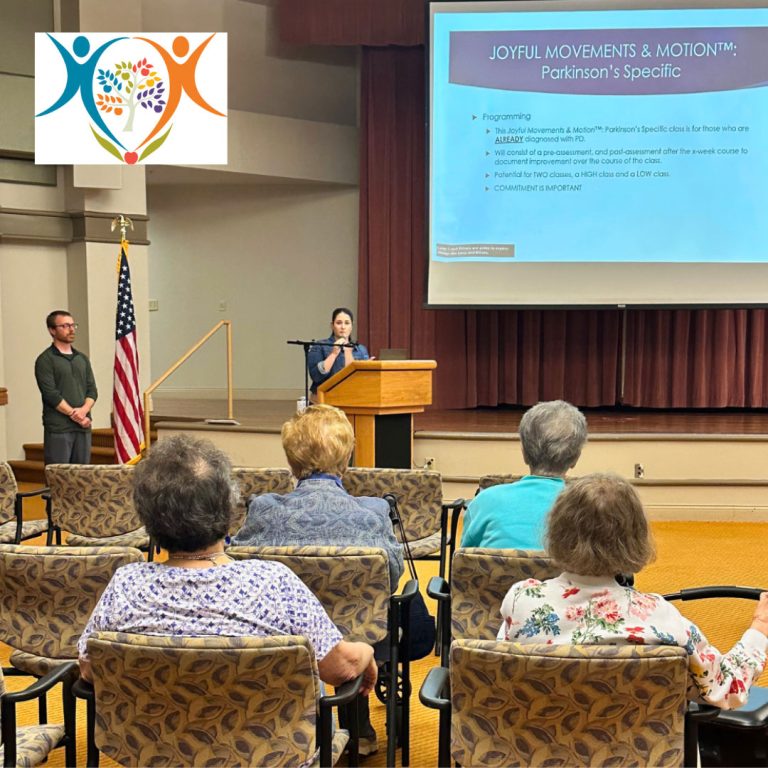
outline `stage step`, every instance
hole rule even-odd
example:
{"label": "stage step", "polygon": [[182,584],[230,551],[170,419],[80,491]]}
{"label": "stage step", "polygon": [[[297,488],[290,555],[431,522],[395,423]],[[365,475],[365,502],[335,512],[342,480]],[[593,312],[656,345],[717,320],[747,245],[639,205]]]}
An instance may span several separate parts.
{"label": "stage step", "polygon": [[[42,443],[28,443],[23,445],[25,460],[12,460],[8,462],[11,467],[18,482],[45,483],[44,464],[44,448]],[[111,428],[93,429],[92,436],[91,463],[103,465],[116,463],[114,447],[114,436]],[[150,441],[154,443],[157,439],[157,433],[154,429],[150,434]]]}
{"label": "stage step", "polygon": [[26,482],[44,486],[45,480],[43,461],[20,460],[12,460],[8,462],[16,479],[17,483]]}
{"label": "stage step", "polygon": [[[96,445],[92,445],[91,454],[91,463],[96,464],[115,464],[115,454],[114,447],[105,447]],[[44,459],[44,448],[43,443],[32,443],[23,445],[26,459],[32,461],[36,461],[42,463]]]}

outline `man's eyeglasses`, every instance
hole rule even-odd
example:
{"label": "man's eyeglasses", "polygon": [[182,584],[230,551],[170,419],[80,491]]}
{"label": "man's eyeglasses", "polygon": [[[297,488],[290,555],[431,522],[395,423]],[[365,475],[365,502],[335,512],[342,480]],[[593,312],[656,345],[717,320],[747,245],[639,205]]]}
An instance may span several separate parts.
{"label": "man's eyeglasses", "polygon": [[55,328],[66,329],[70,329],[77,330],[78,328],[78,324],[74,323],[67,323],[63,324],[58,324],[54,326]]}

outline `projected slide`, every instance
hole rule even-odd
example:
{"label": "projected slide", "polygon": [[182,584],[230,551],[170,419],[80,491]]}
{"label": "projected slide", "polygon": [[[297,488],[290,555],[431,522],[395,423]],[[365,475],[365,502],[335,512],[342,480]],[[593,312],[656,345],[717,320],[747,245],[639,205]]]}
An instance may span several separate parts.
{"label": "projected slide", "polygon": [[756,8],[455,13],[443,11],[432,16],[430,155],[430,261],[447,263],[574,264],[768,264],[768,9]]}

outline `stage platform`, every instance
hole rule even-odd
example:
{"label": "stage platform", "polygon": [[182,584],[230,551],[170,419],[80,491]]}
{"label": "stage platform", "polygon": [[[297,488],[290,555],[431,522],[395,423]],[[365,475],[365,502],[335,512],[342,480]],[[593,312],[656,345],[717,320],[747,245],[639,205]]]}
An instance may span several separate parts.
{"label": "stage platform", "polygon": [[[768,411],[649,411],[630,409],[586,409],[590,439],[573,474],[601,471],[615,472],[633,481],[653,519],[768,521]],[[516,429],[524,409],[503,407],[466,410],[430,410],[415,417],[414,463],[422,468],[428,466],[442,473],[446,498],[472,497],[482,474],[525,473]],[[227,416],[224,401],[155,397],[153,416],[160,435],[189,430],[210,438],[228,452],[236,464],[254,466],[286,466],[279,435],[281,425],[295,410],[295,401],[237,400],[233,412],[241,426],[207,425],[202,420]]]}

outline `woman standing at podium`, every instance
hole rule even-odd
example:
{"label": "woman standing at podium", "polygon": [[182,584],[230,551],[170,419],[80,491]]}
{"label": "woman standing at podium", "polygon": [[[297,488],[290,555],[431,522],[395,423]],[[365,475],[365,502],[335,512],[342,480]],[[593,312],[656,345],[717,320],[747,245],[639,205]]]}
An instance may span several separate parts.
{"label": "woman standing at podium", "polygon": [[[365,360],[370,359],[369,353],[364,345],[352,341],[353,315],[352,311],[345,307],[340,307],[333,310],[331,322],[331,334],[327,339],[323,339],[310,349],[308,356],[309,373],[312,380],[311,393],[315,394],[318,386],[355,360]],[[350,343],[354,346],[342,346]]]}

